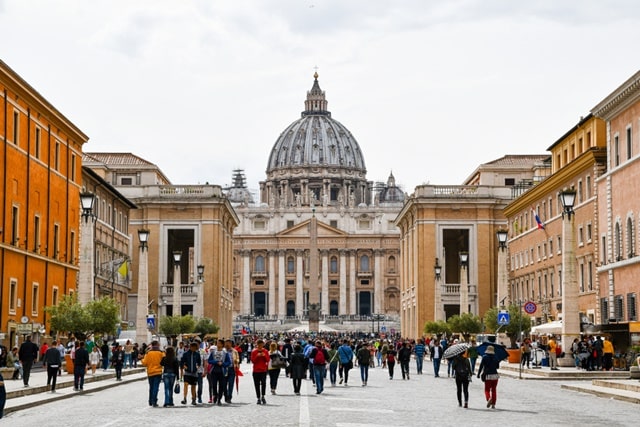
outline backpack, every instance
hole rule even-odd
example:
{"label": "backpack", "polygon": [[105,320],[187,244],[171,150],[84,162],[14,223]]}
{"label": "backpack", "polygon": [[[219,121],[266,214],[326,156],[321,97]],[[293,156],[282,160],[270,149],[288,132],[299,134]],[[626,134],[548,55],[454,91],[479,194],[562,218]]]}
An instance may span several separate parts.
{"label": "backpack", "polygon": [[395,357],[393,353],[394,352],[388,352],[387,355],[387,361],[390,362],[395,362]]}
{"label": "backpack", "polygon": [[313,357],[314,363],[314,365],[324,365],[326,364],[326,360],[325,356],[324,351],[323,349],[317,349],[315,356]]}
{"label": "backpack", "polygon": [[466,359],[463,358],[456,360],[455,367],[455,371],[456,377],[461,378],[468,378],[470,375],[469,363]]}

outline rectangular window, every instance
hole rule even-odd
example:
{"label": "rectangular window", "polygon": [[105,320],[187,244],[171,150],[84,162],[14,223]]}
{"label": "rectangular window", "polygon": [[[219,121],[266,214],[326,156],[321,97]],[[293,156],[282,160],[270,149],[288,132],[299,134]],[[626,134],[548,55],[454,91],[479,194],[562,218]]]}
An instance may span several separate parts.
{"label": "rectangular window", "polygon": [[593,224],[589,223],[587,225],[587,233],[586,237],[587,243],[591,243],[592,239],[592,225]]}
{"label": "rectangular window", "polygon": [[338,280],[337,280],[333,279],[335,280],[330,280],[330,285],[333,286],[337,286],[338,284]]}
{"label": "rectangular window", "polygon": [[586,197],[587,199],[591,198],[591,178],[590,176],[586,176]]}
{"label": "rectangular window", "polygon": [[621,295],[616,295],[614,298],[614,312],[615,320],[619,322],[624,320],[624,311],[623,296]]}
{"label": "rectangular window", "polygon": [[295,285],[295,281],[293,280],[287,280],[287,285],[289,286],[293,286]]}
{"label": "rectangular window", "polygon": [[265,221],[263,220],[258,220],[254,221],[254,229],[257,230],[264,230],[266,226]]}
{"label": "rectangular window", "polygon": [[588,270],[587,272],[588,276],[588,280],[587,284],[588,288],[588,291],[592,291],[593,289],[593,263],[592,261],[588,261]]}
{"label": "rectangular window", "polygon": [[626,159],[628,160],[631,159],[632,155],[632,130],[629,126],[626,130],[626,147],[627,155]]}
{"label": "rectangular window", "polygon": [[630,293],[628,294],[627,295],[627,308],[628,320],[631,321],[636,321],[637,319],[636,297],[636,293]]}
{"label": "rectangular window", "polygon": [[338,221],[336,220],[330,220],[330,226],[334,228],[338,228]]}
{"label": "rectangular window", "polygon": [[361,279],[360,284],[365,286],[368,285],[369,285],[369,280],[362,280]]}
{"label": "rectangular window", "polygon": [[41,129],[38,127],[35,128],[34,147],[34,156],[38,159],[40,159],[41,155]]}
{"label": "rectangular window", "polygon": [[255,283],[255,285],[259,286],[263,286],[264,285],[264,281],[262,280],[256,280]]}
{"label": "rectangular window", "polygon": [[13,114],[13,142],[15,145],[19,145],[19,133],[20,119],[20,115],[18,111],[14,109]]}
{"label": "rectangular window", "polygon": [[12,209],[11,228],[12,226],[11,233],[12,231],[11,238],[12,245],[17,246],[19,245],[19,234],[18,236],[19,228],[19,209],[17,206],[13,206]]}
{"label": "rectangular window", "polygon": [[584,231],[583,226],[579,226],[578,229],[578,244],[579,246],[583,246],[584,244]]}
{"label": "rectangular window", "polygon": [[75,236],[75,232],[71,230],[70,235],[70,256],[68,260],[66,260],[70,263],[74,264],[76,261],[76,251],[75,244],[76,246]]}
{"label": "rectangular window", "polygon": [[553,255],[553,239],[549,239],[549,257],[552,257]]}
{"label": "rectangular window", "polygon": [[40,236],[41,232],[40,228],[40,217],[36,215],[34,218],[34,233],[33,250],[35,253],[39,253],[40,251],[41,238]]}
{"label": "rectangular window", "polygon": [[56,141],[55,145],[54,158],[54,163],[53,165],[55,170],[58,171],[60,170],[60,142]]}
{"label": "rectangular window", "polygon": [[133,179],[130,177],[122,177],[120,181],[121,181],[120,184],[124,186],[131,186],[133,183]]}
{"label": "rectangular window", "polygon": [[371,221],[367,220],[361,220],[358,222],[359,228],[360,229],[370,229],[371,227]]}
{"label": "rectangular window", "polygon": [[606,236],[602,236],[601,242],[600,259],[601,264],[603,265],[607,263],[606,250],[607,246],[606,245]]}
{"label": "rectangular window", "polygon": [[578,188],[577,193],[578,201],[577,199],[578,204],[582,203],[583,201],[583,185],[582,180],[579,180],[578,183]]}
{"label": "rectangular window", "polygon": [[602,323],[609,323],[610,317],[609,313],[608,300],[607,298],[601,298],[600,302]]}
{"label": "rectangular window", "polygon": [[51,254],[54,259],[58,259],[59,249],[59,228],[60,228],[58,224],[54,224],[53,243],[53,249],[52,254]]}
{"label": "rectangular window", "polygon": [[36,316],[37,314],[38,316],[39,298],[39,286],[37,283],[33,283],[32,288],[32,296],[31,307],[32,315]]}
{"label": "rectangular window", "polygon": [[579,286],[580,292],[584,292],[585,290],[585,279],[584,264],[580,263],[579,266]]}
{"label": "rectangular window", "polygon": [[73,154],[71,156],[71,164],[70,177],[69,177],[72,182],[75,182],[76,180],[76,156],[77,155]]}
{"label": "rectangular window", "polygon": [[286,225],[287,223],[287,228],[292,228],[294,225],[294,221],[292,220],[287,220]]}
{"label": "rectangular window", "polygon": [[11,281],[10,279],[9,296],[9,312],[13,314],[15,314],[17,305],[17,281],[12,279]]}
{"label": "rectangular window", "polygon": [[620,164],[619,147],[619,138],[617,134],[616,136],[614,136],[613,148],[614,166],[618,166]]}
{"label": "rectangular window", "polygon": [[58,295],[59,295],[57,287],[53,287],[52,292],[52,305],[58,305]]}
{"label": "rectangular window", "polygon": [[550,296],[553,297],[554,295],[554,274],[552,270],[549,274],[550,290]]}
{"label": "rectangular window", "polygon": [[515,178],[505,178],[504,180],[505,186],[514,186],[515,184]]}
{"label": "rectangular window", "polygon": [[561,236],[558,236],[557,239],[557,253],[560,254],[561,254],[562,250],[562,240]]}

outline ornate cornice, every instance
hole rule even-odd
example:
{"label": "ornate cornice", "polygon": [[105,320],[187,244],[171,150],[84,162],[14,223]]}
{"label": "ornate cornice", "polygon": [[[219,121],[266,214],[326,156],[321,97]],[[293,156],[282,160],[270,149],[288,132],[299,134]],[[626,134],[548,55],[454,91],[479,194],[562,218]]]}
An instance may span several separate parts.
{"label": "ornate cornice", "polygon": [[636,101],[640,98],[640,71],[639,71],[592,109],[592,114],[605,120],[609,120],[627,107],[632,103]]}

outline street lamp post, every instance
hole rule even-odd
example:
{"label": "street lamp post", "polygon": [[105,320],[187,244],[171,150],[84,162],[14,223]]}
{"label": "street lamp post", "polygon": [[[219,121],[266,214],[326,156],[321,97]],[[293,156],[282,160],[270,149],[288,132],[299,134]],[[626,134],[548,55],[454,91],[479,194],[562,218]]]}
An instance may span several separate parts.
{"label": "street lamp post", "polygon": [[136,342],[141,343],[148,342],[147,316],[148,314],[148,240],[150,231],[146,229],[138,229],[138,235],[140,244],[139,249],[138,276],[137,304],[136,309]]}
{"label": "street lamp post", "polygon": [[575,338],[579,338],[580,332],[580,327],[578,311],[578,290],[576,274],[576,260],[574,219],[575,213],[573,209],[576,195],[576,191],[572,189],[570,190],[565,190],[561,193],[563,226],[562,230],[563,234],[562,271],[562,311],[563,315],[562,324],[562,350],[565,351],[565,358],[559,360],[560,366],[573,366],[573,361],[570,350],[572,343]]}
{"label": "street lamp post", "polygon": [[442,270],[442,266],[439,264],[439,260],[440,259],[436,258],[434,268],[435,283],[435,287],[434,310],[434,320],[436,321],[445,320],[446,315],[445,315],[442,304],[442,287],[440,282]]}
{"label": "street lamp post", "polygon": [[502,229],[495,232],[498,240],[498,247],[497,286],[497,301],[503,301],[507,298],[509,293],[508,286],[507,267],[506,263],[507,259],[507,246],[508,232]]}
{"label": "street lamp post", "polygon": [[380,333],[380,320],[384,320],[385,316],[380,314],[372,314],[372,333],[375,333],[374,325],[374,321],[377,321],[377,330],[378,336]]}
{"label": "street lamp post", "polygon": [[182,316],[181,305],[181,271],[180,267],[182,252],[180,251],[174,251],[172,255],[173,255],[174,266],[173,289],[173,316]]}
{"label": "street lamp post", "polygon": [[82,218],[85,220],[80,223],[80,249],[78,287],[78,301],[83,305],[94,299],[95,294],[93,282],[94,272],[94,225],[95,217],[92,212],[93,206],[95,199],[95,194],[88,192],[84,192],[80,194],[80,199],[82,210]]}
{"label": "street lamp post", "polygon": [[469,290],[467,276],[467,269],[469,258],[468,252],[459,252],[460,268],[460,314],[468,313],[469,309]]}

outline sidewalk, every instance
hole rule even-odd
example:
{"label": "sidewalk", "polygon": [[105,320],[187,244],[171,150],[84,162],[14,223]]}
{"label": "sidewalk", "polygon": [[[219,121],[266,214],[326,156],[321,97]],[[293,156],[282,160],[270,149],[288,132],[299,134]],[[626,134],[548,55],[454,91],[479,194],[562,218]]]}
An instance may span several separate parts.
{"label": "sidewalk", "polygon": [[[25,387],[22,380],[14,380],[5,377],[5,387],[7,395],[7,401],[5,407],[5,414],[61,399],[70,398],[82,392],[73,391],[74,376],[65,372],[57,377],[56,392],[51,394],[50,387],[46,387],[47,375],[46,371],[39,370],[30,374],[29,387]],[[146,370],[142,367],[130,369],[124,369],[122,375],[122,381],[116,381],[114,369],[110,369],[106,372],[100,369],[96,370],[95,375],[85,374],[84,391],[97,391],[135,381],[146,379]]]}

